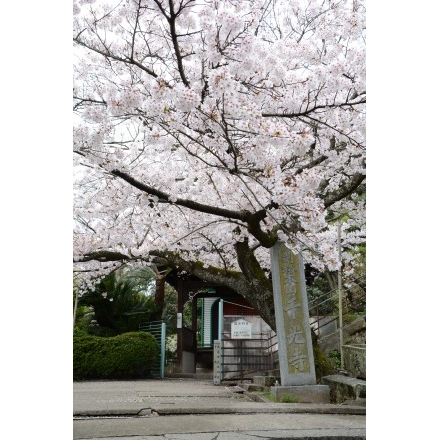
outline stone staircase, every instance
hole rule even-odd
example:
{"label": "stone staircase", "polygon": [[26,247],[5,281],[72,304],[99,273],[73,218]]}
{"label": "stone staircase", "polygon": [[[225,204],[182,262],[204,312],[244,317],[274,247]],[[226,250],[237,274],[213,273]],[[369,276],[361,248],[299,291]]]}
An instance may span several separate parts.
{"label": "stone staircase", "polygon": [[286,386],[280,386],[280,376],[254,376],[252,383],[243,383],[237,388],[242,388],[248,397],[255,401],[267,402],[302,403],[330,403],[329,387],[321,385]]}
{"label": "stone staircase", "polygon": [[[346,374],[333,374],[335,375],[326,376],[321,379],[321,384],[329,386],[330,392],[330,403],[362,406],[366,406],[366,381],[362,379],[351,377]],[[250,380],[242,382],[233,383],[225,385],[232,392],[241,394],[245,394],[252,400],[258,402],[272,402],[277,400],[277,396],[275,396],[271,387],[277,387],[281,382],[279,372],[274,371],[271,375],[261,376],[255,376]],[[173,373],[166,376],[168,378],[183,379],[206,380],[212,381],[213,377],[213,372],[197,372],[195,373]],[[269,393],[272,393],[272,398],[267,397]],[[308,402],[311,403],[320,403],[318,402]]]}
{"label": "stone staircase", "polygon": [[[366,406],[366,380],[350,376],[347,374],[337,374],[326,376],[321,379],[321,384],[329,386],[330,392],[330,403],[341,404],[346,404],[362,406]],[[252,400],[265,402],[272,401],[267,398],[267,393],[273,393],[275,400],[279,400],[273,388],[281,384],[279,373],[278,375],[258,376],[253,376],[252,381],[239,383],[234,386],[237,392],[245,392]],[[306,399],[313,400],[311,395],[300,396],[300,401]],[[315,397],[320,399],[320,395]]]}
{"label": "stone staircase", "polygon": [[[329,386],[330,392],[330,403],[341,404],[346,404],[362,406],[366,406],[366,380],[350,376],[347,373],[343,374],[337,374],[326,376],[321,379],[321,384]],[[270,375],[262,376],[254,376],[251,380],[242,382],[233,383],[226,385],[228,389],[235,393],[244,393],[252,400],[262,402],[274,402],[275,396],[271,399],[266,395],[272,392],[271,388],[280,385],[281,381],[279,372],[274,371]],[[195,373],[174,373],[167,375],[168,378],[183,379],[206,380],[213,380],[213,372],[197,372]]]}
{"label": "stone staircase", "polygon": [[252,382],[245,382],[239,384],[242,388],[249,392],[270,392],[271,386],[275,386],[280,384],[280,377],[278,372],[278,375],[256,376],[252,377]]}
{"label": "stone staircase", "polygon": [[[366,353],[362,358],[363,366],[360,370],[355,361],[353,368],[348,361],[348,358],[344,356],[346,363],[344,371],[340,370],[335,374],[325,376],[321,378],[320,384],[328,386],[330,390],[330,403],[353,405],[366,406],[366,382],[365,361]],[[229,384],[229,388],[234,392],[241,393],[245,393],[250,398],[255,401],[267,402],[274,401],[267,398],[268,393],[273,393],[270,387],[275,387],[281,384],[280,374],[278,370],[270,370],[264,375],[256,375],[247,380],[239,381]],[[213,374],[212,370],[203,368],[197,368],[195,373],[181,373],[175,372],[166,374],[166,377],[173,378],[182,378],[200,380],[213,380]],[[348,340],[357,333],[365,331],[366,327],[366,317],[364,315],[343,328],[344,339]],[[319,345],[327,355],[332,349],[339,349],[339,331],[319,338]]]}
{"label": "stone staircase", "polygon": [[248,398],[256,402],[261,402],[265,403],[273,401],[267,396],[271,392],[271,387],[279,384],[280,382],[279,371],[278,375],[258,376],[254,376],[251,381],[243,382],[237,384],[237,388],[242,390],[246,394]]}

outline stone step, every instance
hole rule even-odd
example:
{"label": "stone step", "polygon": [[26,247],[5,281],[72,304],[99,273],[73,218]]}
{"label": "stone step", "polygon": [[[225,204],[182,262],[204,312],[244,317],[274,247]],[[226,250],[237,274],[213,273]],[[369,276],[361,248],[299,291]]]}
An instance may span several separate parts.
{"label": "stone step", "polygon": [[265,376],[274,376],[278,378],[279,381],[280,375],[280,369],[273,369],[271,370],[266,370],[265,372]]}
{"label": "stone step", "polygon": [[270,390],[276,402],[305,403],[331,403],[330,396],[330,390],[328,385],[321,384],[317,385],[305,385],[283,386],[272,386]]}
{"label": "stone step", "polygon": [[258,384],[250,383],[240,383],[240,387],[249,392],[263,392],[268,390],[268,388],[264,386]]}
{"label": "stone step", "polygon": [[334,375],[326,376],[322,377],[321,382],[329,386],[330,390],[330,401],[333,403],[339,404],[347,402],[357,402],[361,405],[365,405],[366,395],[366,381],[364,380],[343,375],[336,374]]}
{"label": "stone step", "polygon": [[192,379],[197,380],[213,380],[213,372],[209,372],[201,373],[203,372],[191,373],[184,373],[172,372],[174,373],[165,374],[166,378]]}
{"label": "stone step", "polygon": [[279,374],[278,376],[266,375],[268,376],[254,376],[252,380],[254,384],[266,387],[274,386],[278,380],[278,385],[280,382],[280,378]]}

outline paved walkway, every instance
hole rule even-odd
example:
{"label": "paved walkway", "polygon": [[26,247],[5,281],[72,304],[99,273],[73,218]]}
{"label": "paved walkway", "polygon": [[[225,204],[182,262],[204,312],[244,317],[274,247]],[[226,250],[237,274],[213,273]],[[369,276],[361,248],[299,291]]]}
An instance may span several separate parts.
{"label": "paved walkway", "polygon": [[217,386],[207,380],[181,379],[165,379],[161,380],[74,382],[73,387],[73,438],[77,440],[81,439],[156,440],[220,440],[309,439],[318,438],[322,440],[328,439],[353,440],[366,439],[366,408],[361,406],[324,404],[295,404],[252,401],[247,393],[241,394],[232,392],[225,386]]}

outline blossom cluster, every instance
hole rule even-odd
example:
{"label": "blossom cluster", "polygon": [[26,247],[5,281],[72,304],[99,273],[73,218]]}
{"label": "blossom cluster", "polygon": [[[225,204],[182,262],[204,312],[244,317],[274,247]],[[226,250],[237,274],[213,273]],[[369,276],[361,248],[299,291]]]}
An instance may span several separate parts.
{"label": "blossom cluster", "polygon": [[[321,269],[335,270],[339,265],[333,212],[347,212],[342,229],[344,249],[342,260],[351,265],[354,251],[365,239],[365,201],[363,196],[349,191],[342,199],[337,197],[357,176],[365,174],[365,1],[341,1],[293,0],[288,2],[254,1],[223,1],[173,2],[174,8],[142,0],[118,2],[83,0],[74,2],[74,35],[75,49],[74,84],[74,147],[76,166],[74,196],[74,252],[77,260],[74,264],[87,284],[94,274],[109,270],[100,263],[84,262],[82,257],[99,249],[120,252],[135,261],[155,250],[179,251],[188,258],[211,265],[238,269],[233,244],[246,239],[257,248],[258,243],[244,221],[216,212],[267,212],[260,228],[267,233],[274,232],[294,250],[303,252],[306,260]],[[255,252],[262,266],[269,267],[268,251]],[[133,180],[117,178],[113,170],[125,173]]]}

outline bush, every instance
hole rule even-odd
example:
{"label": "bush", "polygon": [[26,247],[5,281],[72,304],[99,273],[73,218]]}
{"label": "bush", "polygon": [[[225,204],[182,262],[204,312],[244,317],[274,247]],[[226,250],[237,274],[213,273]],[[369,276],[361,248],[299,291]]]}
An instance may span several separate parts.
{"label": "bush", "polygon": [[329,357],[336,370],[337,368],[337,370],[341,368],[341,354],[339,350],[334,349],[329,352]]}
{"label": "bush", "polygon": [[299,398],[295,396],[286,394],[283,394],[281,397],[280,401],[283,403],[297,403],[299,402]]}
{"label": "bush", "polygon": [[159,345],[152,334],[145,332],[130,332],[107,338],[90,335],[80,331],[75,331],[73,342],[73,380],[110,379],[130,379],[151,377],[151,368],[160,355]]}

